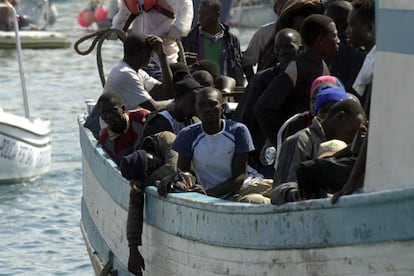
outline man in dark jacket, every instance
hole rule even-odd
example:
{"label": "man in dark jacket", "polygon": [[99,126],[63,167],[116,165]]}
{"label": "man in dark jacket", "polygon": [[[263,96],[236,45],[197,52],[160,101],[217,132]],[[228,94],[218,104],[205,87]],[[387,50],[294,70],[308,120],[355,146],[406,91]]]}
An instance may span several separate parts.
{"label": "man in dark jacket", "polygon": [[181,40],[186,53],[187,63],[191,64],[203,59],[209,59],[216,63],[220,70],[220,74],[234,78],[236,81],[237,86],[243,86],[244,82],[239,39],[229,31],[229,27],[220,22],[220,17],[222,8],[220,0],[202,0],[199,9],[199,24],[192,29],[188,35]]}

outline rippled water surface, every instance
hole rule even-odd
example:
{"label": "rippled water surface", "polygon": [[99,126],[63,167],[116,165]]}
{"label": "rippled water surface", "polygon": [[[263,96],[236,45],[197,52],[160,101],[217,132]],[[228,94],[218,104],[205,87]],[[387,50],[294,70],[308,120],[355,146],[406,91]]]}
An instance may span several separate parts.
{"label": "rippled water surface", "polygon": [[[89,260],[79,227],[82,171],[81,166],[81,157],[76,116],[85,110],[84,100],[90,98],[96,99],[100,95],[101,89],[94,53],[87,56],[80,56],[71,47],[65,49],[43,50],[24,49],[23,58],[31,115],[51,118],[52,124],[52,167],[49,173],[31,182],[5,185],[0,185],[0,275],[93,275],[93,270]],[[23,115],[19,76],[15,50],[0,50],[0,106],[5,111]],[[73,42],[88,32],[77,25],[76,16],[87,4],[86,0],[56,1],[59,16],[55,25],[48,30],[62,32]],[[103,48],[105,71],[109,70],[122,56],[122,49],[119,43],[110,41]],[[247,30],[242,33],[242,45],[246,44],[243,38],[249,38],[253,30]]]}

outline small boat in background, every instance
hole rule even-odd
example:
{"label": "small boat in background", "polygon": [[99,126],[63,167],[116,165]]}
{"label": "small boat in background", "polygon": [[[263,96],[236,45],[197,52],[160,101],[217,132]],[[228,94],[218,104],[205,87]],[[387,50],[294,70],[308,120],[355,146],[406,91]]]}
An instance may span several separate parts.
{"label": "small boat in background", "polygon": [[0,7],[7,7],[12,9],[14,15],[15,41],[15,45],[17,52],[25,113],[25,117],[18,116],[4,111],[0,109],[0,183],[9,183],[29,180],[49,171],[51,162],[51,137],[50,120],[46,120],[38,118],[31,118],[30,116],[24,74],[20,36],[16,20],[16,10],[12,5],[7,2],[0,4]]}
{"label": "small boat in background", "polygon": [[273,0],[253,0],[247,1],[243,0],[241,1],[236,1],[231,9],[227,24],[232,27],[255,28],[271,22],[276,20],[276,15],[273,9]]}
{"label": "small boat in background", "polygon": [[[45,49],[66,48],[70,46],[70,41],[61,33],[42,30],[20,30],[21,47],[24,49]],[[16,38],[15,33],[10,31],[0,31],[0,48],[5,49],[11,49],[15,48]]]}
{"label": "small boat in background", "polygon": [[[62,33],[46,30],[47,26],[51,25],[56,21],[57,11],[54,5],[47,0],[23,0],[18,2],[18,4],[15,8],[17,13],[18,22],[20,30],[21,48],[42,49],[65,48],[70,46],[70,41]],[[5,49],[11,49],[15,48],[16,42],[15,32],[11,29],[6,28],[0,29],[0,48]],[[2,9],[8,9],[4,5]]]}

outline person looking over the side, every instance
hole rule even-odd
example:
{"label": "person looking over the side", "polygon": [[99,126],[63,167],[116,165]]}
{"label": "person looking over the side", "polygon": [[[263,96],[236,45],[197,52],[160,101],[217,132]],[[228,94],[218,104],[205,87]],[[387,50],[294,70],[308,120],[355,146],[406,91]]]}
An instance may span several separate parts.
{"label": "person looking over the side", "polygon": [[305,50],[297,56],[296,60],[291,62],[286,69],[271,81],[259,99],[254,107],[254,114],[265,137],[271,142],[273,146],[277,146],[277,134],[280,127],[288,118],[297,113],[306,111],[309,107],[309,103],[310,99],[309,95],[312,82],[318,77],[324,75],[330,75],[327,66],[323,60],[325,58],[334,56],[338,51],[339,41],[335,24],[332,19],[326,16],[317,14],[313,14],[306,18],[302,26],[301,33]]}
{"label": "person looking over the side", "polygon": [[[250,134],[246,126],[241,123],[230,120],[222,119],[223,113],[223,100],[221,92],[215,88],[211,87],[205,87],[198,92],[196,99],[197,114],[201,122],[187,127],[181,130],[171,148],[179,153],[177,168],[184,172],[194,172],[198,183],[202,185],[208,195],[225,199],[258,203],[268,203],[271,201],[262,195],[270,186],[258,183],[247,185],[243,185],[247,175],[247,162],[249,154],[254,148]],[[171,179],[164,179],[158,186],[158,191],[160,195],[165,195],[170,191],[168,189]]]}
{"label": "person looking over the side", "polygon": [[244,123],[248,128],[252,136],[256,151],[254,152],[249,160],[249,165],[250,165],[261,173],[266,177],[272,177],[274,172],[259,161],[260,151],[265,143],[265,138],[253,113],[253,108],[257,101],[265,90],[268,84],[276,77],[285,70],[289,63],[293,61],[297,56],[302,45],[301,35],[296,30],[288,28],[286,28],[279,31],[275,38],[275,54],[279,62],[272,68],[269,68],[257,73],[251,80],[245,90],[232,117],[233,120]]}
{"label": "person looking over the side", "polygon": [[170,176],[174,176],[177,170],[177,162],[178,154],[171,150],[171,146],[176,136],[173,132],[163,131],[145,138],[141,148],[122,158],[119,166],[122,176],[129,180],[131,186],[127,222],[127,237],[129,249],[128,270],[135,275],[142,275],[142,270],[145,270],[145,261],[139,250],[139,246],[142,246],[142,233],[144,214],[143,216],[144,202],[144,192],[146,187],[154,185],[157,180],[161,180],[165,177]]}
{"label": "person looking over the side", "polygon": [[107,125],[107,127],[102,129],[99,136],[99,141],[102,147],[109,156],[118,164],[122,156],[132,153],[134,146],[143,125],[145,116],[150,113],[148,110],[142,109],[126,112],[121,98],[118,94],[109,92],[101,95],[97,102],[97,107],[100,117]]}
{"label": "person looking over the side", "polygon": [[[162,110],[168,107],[174,97],[174,90],[172,80],[172,74],[162,47],[162,39],[156,36],[145,36],[138,34],[130,34],[126,39],[124,43],[124,57],[111,71],[108,76],[104,86],[103,93],[111,92],[116,93],[120,96],[127,110],[132,110],[140,107],[149,110]],[[162,72],[162,83],[148,75],[142,68],[148,64],[152,51],[156,53],[160,60]],[[154,98],[162,99],[156,101]]]}
{"label": "person looking over the side", "polygon": [[230,32],[229,27],[220,22],[220,17],[222,10],[222,6],[220,0],[202,0],[199,9],[199,24],[193,28],[187,36],[182,39],[184,49],[186,53],[188,64],[192,64],[200,60],[207,59],[211,60],[218,66],[220,74],[234,78],[238,87],[244,85],[243,69],[241,62],[241,52],[239,39],[235,35]]}

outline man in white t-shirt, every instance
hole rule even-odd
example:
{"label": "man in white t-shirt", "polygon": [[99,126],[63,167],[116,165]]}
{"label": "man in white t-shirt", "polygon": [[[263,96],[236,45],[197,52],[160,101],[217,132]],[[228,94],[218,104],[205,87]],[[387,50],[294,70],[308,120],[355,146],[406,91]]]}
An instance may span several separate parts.
{"label": "man in white t-shirt", "polygon": [[[201,184],[206,191],[208,195],[232,200],[256,203],[269,203],[270,199],[261,195],[271,186],[257,183],[247,185],[243,185],[247,176],[247,162],[249,153],[255,149],[249,131],[245,125],[236,121],[226,120],[222,118],[223,112],[223,99],[220,91],[212,87],[205,87],[198,92],[196,98],[196,106],[198,116],[202,122],[188,126],[180,131],[172,147],[179,154],[177,167],[182,171],[187,172],[193,171],[197,179],[197,183]],[[158,187],[160,196],[169,193],[168,187],[170,187],[169,182],[164,179]]]}
{"label": "man in white t-shirt", "polygon": [[[151,111],[165,109],[173,101],[169,99],[174,98],[174,92],[172,80],[172,74],[162,47],[162,39],[156,36],[146,36],[135,34],[131,34],[126,39],[124,43],[124,57],[111,71],[107,78],[103,91],[103,93],[109,92],[116,93],[120,95],[127,110],[132,110],[141,107]],[[148,64],[152,51],[156,53],[160,60],[162,72],[162,83],[148,75],[142,68]],[[154,100],[153,96],[163,100]]]}

